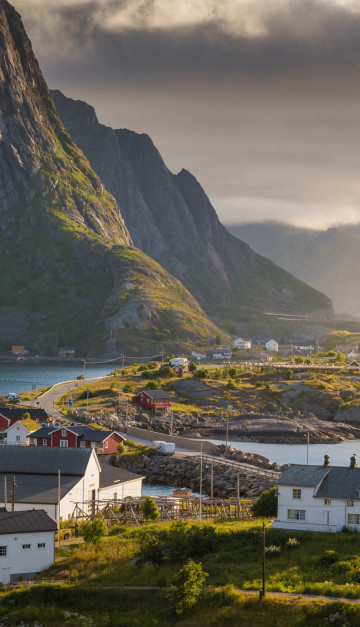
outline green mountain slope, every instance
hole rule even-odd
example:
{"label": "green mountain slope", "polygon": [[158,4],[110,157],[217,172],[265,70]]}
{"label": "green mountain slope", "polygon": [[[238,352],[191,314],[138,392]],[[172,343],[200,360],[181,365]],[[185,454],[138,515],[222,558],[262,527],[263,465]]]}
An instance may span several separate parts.
{"label": "green mountain slope", "polygon": [[59,114],[68,131],[87,156],[92,166],[106,186],[116,198],[127,227],[135,244],[178,278],[191,292],[211,318],[221,325],[237,325],[252,315],[266,312],[301,313],[319,321],[332,318],[332,305],[328,298],[256,253],[245,243],[232,236],[220,222],[209,199],[195,177],[183,169],[176,176],[169,171],[157,149],[147,135],[140,135],[126,129],[114,130],[99,123],[93,108],[85,103],[67,98],[59,91],[52,91],[52,95]]}
{"label": "green mountain slope", "polygon": [[114,198],[108,193],[79,148],[75,145],[59,119],[19,15],[6,0],[0,0],[0,237],[1,262],[0,283],[0,342],[3,349],[16,342],[26,343],[28,347],[53,353],[57,345],[72,344],[81,352],[109,353],[136,349],[143,351],[158,349],[166,342],[178,343],[211,341],[220,333],[187,290],[154,261],[133,247],[131,239]]}

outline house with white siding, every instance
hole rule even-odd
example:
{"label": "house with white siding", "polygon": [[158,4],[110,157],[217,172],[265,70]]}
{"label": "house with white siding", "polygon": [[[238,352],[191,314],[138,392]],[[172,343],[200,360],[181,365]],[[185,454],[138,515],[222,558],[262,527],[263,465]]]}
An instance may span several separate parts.
{"label": "house with white siding", "polygon": [[360,470],[357,466],[356,455],[351,456],[349,467],[330,466],[329,458],[326,454],[323,466],[291,464],[281,475],[278,482],[278,512],[277,521],[273,521],[272,526],[277,529],[332,532],[340,531],[344,528],[360,531]]}
{"label": "house with white siding", "polygon": [[252,343],[250,339],[240,337],[234,340],[234,347],[247,350],[252,348],[251,347]]}
{"label": "house with white siding", "polygon": [[58,487],[60,481],[60,520],[66,520],[71,517],[76,506],[86,512],[92,511],[97,501],[105,499],[122,498],[129,496],[141,496],[143,476],[110,466],[105,462],[100,463],[94,449],[57,448],[43,447],[18,447],[2,446],[0,458],[0,507],[11,502],[14,482],[14,491],[15,511],[22,511],[30,508],[43,509],[57,521],[58,511]]}
{"label": "house with white siding", "polygon": [[35,432],[39,429],[39,424],[35,421],[29,418],[27,419],[22,419],[12,424],[8,428],[5,432],[6,436],[6,444],[10,445],[25,446],[29,445],[29,441],[28,436]]}
{"label": "house with white siding", "polygon": [[265,343],[265,348],[267,349],[265,350],[278,352],[279,348],[279,345],[275,340],[271,339],[269,341]]}
{"label": "house with white siding", "polygon": [[37,573],[47,568],[55,561],[55,547],[54,534],[57,527],[55,522],[44,510],[8,511],[4,508],[0,512],[0,581],[2,585],[22,579],[28,579]]}

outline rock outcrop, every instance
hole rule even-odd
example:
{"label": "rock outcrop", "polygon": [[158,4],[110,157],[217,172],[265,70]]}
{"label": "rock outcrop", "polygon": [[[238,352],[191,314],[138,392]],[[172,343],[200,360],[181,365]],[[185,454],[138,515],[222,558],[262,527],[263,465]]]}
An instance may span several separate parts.
{"label": "rock outcrop", "polygon": [[[54,352],[59,345],[74,345],[80,352],[101,353],[158,350],[172,340],[175,345],[189,341],[209,342],[221,334],[187,290],[152,259],[136,249],[116,203],[60,121],[18,13],[6,0],[0,0],[0,246],[2,253],[2,271],[0,277],[0,349],[20,342],[37,351]],[[9,318],[19,323],[8,325]]]}

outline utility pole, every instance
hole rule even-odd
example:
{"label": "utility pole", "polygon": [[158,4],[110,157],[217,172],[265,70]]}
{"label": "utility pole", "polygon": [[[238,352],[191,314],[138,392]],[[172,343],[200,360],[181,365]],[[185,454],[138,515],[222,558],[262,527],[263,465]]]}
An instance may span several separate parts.
{"label": "utility pole", "polygon": [[126,415],[125,428],[127,434],[128,431],[128,403],[126,403]]}
{"label": "utility pole", "polygon": [[86,378],[86,362],[84,359],[83,366],[83,377],[85,381]]}
{"label": "utility pole", "polygon": [[124,361],[125,357],[126,356],[122,355],[122,368],[124,368]]}
{"label": "utility pole", "polygon": [[119,401],[119,406],[120,408],[121,400],[121,387],[119,383],[119,396],[118,403]]}
{"label": "utility pole", "polygon": [[211,489],[210,487],[211,491],[211,499],[213,499],[213,464],[211,464]]}
{"label": "utility pole", "polygon": [[57,518],[58,538],[58,547],[60,550],[60,504],[61,496],[60,489],[61,485],[60,480],[60,468],[58,471],[58,485],[57,514]]}
{"label": "utility pole", "polygon": [[163,364],[164,350],[163,348],[161,351],[161,365]]}
{"label": "utility pole", "polygon": [[263,520],[262,535],[262,589],[260,592],[260,599],[264,599],[265,595],[265,523]]}
{"label": "utility pole", "polygon": [[225,458],[227,458],[228,454],[228,425],[229,417],[227,413],[226,415],[226,445]]}
{"label": "utility pole", "polygon": [[240,500],[240,475],[238,472],[237,479],[237,496],[239,502]]}
{"label": "utility pole", "polygon": [[173,412],[174,411],[170,410],[170,421],[171,419],[170,426],[170,434],[172,437],[173,433]]}
{"label": "utility pole", "polygon": [[12,512],[14,512],[15,502],[15,488],[17,484],[16,483],[15,476],[13,476],[12,485]]}
{"label": "utility pole", "polygon": [[308,430],[307,437],[307,466],[309,463],[309,432]]}
{"label": "utility pole", "polygon": [[88,409],[88,403],[89,393],[89,389],[87,389],[87,411]]}
{"label": "utility pole", "polygon": [[6,511],[7,509],[7,478],[5,474],[4,479],[4,504]]}
{"label": "utility pole", "polygon": [[199,517],[199,521],[201,524],[202,520],[202,476],[203,464],[202,449],[203,445],[201,442],[201,450],[200,469],[200,498]]}

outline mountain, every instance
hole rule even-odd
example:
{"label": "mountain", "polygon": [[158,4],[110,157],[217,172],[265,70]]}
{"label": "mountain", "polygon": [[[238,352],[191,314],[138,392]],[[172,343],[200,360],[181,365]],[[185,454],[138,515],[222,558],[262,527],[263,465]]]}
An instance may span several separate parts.
{"label": "mountain", "polygon": [[145,254],[135,248],[115,200],[107,190],[61,123],[18,13],[6,0],[0,0],[0,239],[1,261],[0,286],[0,348],[7,351],[12,343],[24,343],[28,348],[53,354],[57,345],[74,345],[80,352],[103,353],[158,350],[172,339],[172,346],[192,342],[208,342],[225,338],[181,283]]}
{"label": "mountain", "polygon": [[310,230],[275,222],[267,222],[228,226],[232,234],[245,241],[258,252],[267,257],[315,288],[329,295],[333,301],[336,312],[349,314],[359,317],[360,305],[360,281],[358,269],[360,262],[360,225],[344,225],[334,228],[329,228],[325,231]]}
{"label": "mountain", "polygon": [[99,123],[94,109],[88,104],[68,98],[58,91],[51,91],[60,119],[70,134],[89,160],[92,167],[116,199],[127,227],[136,246],[145,252],[182,281],[212,319],[222,326],[235,324],[256,312],[278,312],[306,314],[315,319],[331,319],[332,306],[329,298],[306,285],[255,252],[245,243],[232,236],[219,221],[215,211],[204,191],[194,176],[184,169],[175,175],[170,172],[150,138],[125,129],[115,130]]}

